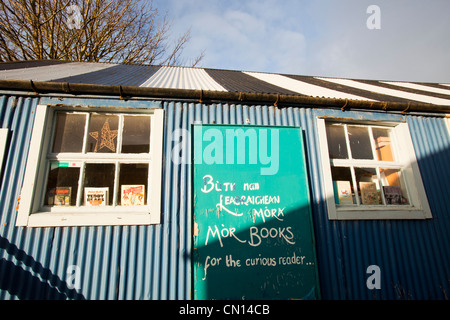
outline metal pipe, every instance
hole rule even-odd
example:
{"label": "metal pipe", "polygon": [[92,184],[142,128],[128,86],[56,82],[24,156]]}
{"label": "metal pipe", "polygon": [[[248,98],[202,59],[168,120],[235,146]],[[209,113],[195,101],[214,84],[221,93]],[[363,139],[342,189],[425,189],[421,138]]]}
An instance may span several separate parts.
{"label": "metal pipe", "polygon": [[355,100],[341,99],[295,95],[260,93],[201,90],[183,89],[159,88],[128,86],[91,84],[79,83],[14,80],[4,80],[0,79],[0,89],[8,90],[31,91],[37,94],[42,93],[61,93],[77,95],[88,94],[118,96],[123,99],[135,97],[145,97],[159,99],[178,99],[199,101],[205,103],[213,101],[219,101],[234,102],[252,104],[275,104],[279,107],[295,105],[323,107],[337,107],[343,110],[352,108],[361,109],[407,112],[419,112],[450,113],[450,106],[429,104],[425,103],[411,103]]}

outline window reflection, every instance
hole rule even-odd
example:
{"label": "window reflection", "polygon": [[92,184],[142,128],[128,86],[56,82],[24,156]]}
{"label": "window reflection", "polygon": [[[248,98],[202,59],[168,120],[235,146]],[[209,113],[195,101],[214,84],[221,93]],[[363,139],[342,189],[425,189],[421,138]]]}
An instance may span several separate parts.
{"label": "window reflection", "polygon": [[54,144],[53,142],[52,153],[69,152],[82,152],[85,126],[86,116],[82,114],[57,113],[56,122]]}
{"label": "window reflection", "polygon": [[367,127],[348,126],[348,133],[352,158],[355,159],[368,159],[372,160],[373,156],[370,141],[368,129]]}
{"label": "window reflection", "polygon": [[124,116],[124,123],[122,137],[122,153],[148,153],[150,150],[150,116]]}
{"label": "window reflection", "polygon": [[326,124],[326,130],[328,143],[328,147],[329,155],[330,159],[348,159],[347,144],[346,146],[345,131],[343,125]]}

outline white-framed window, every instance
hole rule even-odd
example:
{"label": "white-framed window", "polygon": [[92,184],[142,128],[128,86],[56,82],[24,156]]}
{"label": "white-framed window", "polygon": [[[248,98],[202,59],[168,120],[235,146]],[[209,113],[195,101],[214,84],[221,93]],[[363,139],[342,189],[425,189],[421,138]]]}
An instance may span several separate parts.
{"label": "white-framed window", "polygon": [[324,184],[329,219],[423,219],[432,218],[431,213],[422,181],[407,123],[371,122],[337,120],[317,118],[321,158],[323,170]]}
{"label": "white-framed window", "polygon": [[163,120],[163,109],[142,109],[118,108],[114,109],[94,108],[63,108],[38,105],[36,112],[16,225],[33,227],[54,226],[107,225],[129,225],[156,224],[160,222],[162,152]]}

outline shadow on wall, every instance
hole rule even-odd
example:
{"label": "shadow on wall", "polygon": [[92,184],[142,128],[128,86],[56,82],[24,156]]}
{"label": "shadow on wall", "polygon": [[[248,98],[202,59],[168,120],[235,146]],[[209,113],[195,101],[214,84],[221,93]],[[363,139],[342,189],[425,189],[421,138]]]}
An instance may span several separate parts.
{"label": "shadow on wall", "polygon": [[230,299],[234,300],[273,299],[320,299],[320,293],[313,239],[309,221],[310,210],[309,206],[301,206],[288,211],[278,211],[272,216],[264,216],[264,211],[256,211],[246,208],[239,208],[241,216],[236,217],[231,215],[223,210],[199,210],[197,219],[198,223],[197,235],[194,239],[195,246],[193,260],[194,276],[194,298],[202,300],[207,299]]}
{"label": "shadow on wall", "polygon": [[[6,250],[7,253],[14,256],[18,262],[18,265],[5,259],[0,259],[0,273],[3,275],[0,278],[0,290],[4,290],[15,296],[23,300],[42,300],[46,299],[63,300],[70,299],[85,300],[84,296],[68,286],[66,282],[61,280],[58,276],[54,275],[48,268],[43,268],[42,263],[36,262],[33,257],[9,242],[6,238],[0,236],[0,249]],[[24,269],[20,264],[31,268],[33,273]],[[24,290],[24,286],[28,286],[29,290]]]}

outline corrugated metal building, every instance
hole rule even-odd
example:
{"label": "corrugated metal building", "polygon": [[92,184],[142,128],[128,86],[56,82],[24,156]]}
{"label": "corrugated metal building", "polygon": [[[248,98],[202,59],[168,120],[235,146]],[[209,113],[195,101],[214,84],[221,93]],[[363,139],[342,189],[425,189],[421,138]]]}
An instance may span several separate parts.
{"label": "corrugated metal building", "polygon": [[[210,69],[50,61],[0,63],[0,123],[5,137],[1,174],[0,209],[0,299],[192,299],[192,202],[191,177],[193,164],[174,161],[176,147],[180,142],[180,132],[190,132],[193,123],[281,126],[300,126],[304,132],[321,297],[325,299],[448,299],[450,292],[450,211],[449,207],[450,173],[450,145],[449,122],[446,114],[450,113],[450,84],[400,82],[325,78]],[[164,109],[162,132],[162,160],[159,222],[132,225],[82,225],[42,227],[18,223],[20,209],[24,204],[24,193],[18,202],[25,183],[32,146],[32,136],[41,105],[57,108],[73,107],[80,110],[99,107],[111,109]],[[394,218],[341,219],[330,216],[330,204],[327,198],[327,173],[324,167],[319,118],[332,121],[369,124],[379,123],[407,123],[424,190],[426,194],[424,208],[430,210],[422,219]],[[370,288],[368,266],[377,265],[380,271],[379,288]],[[183,157],[190,158],[190,149],[186,148]]]}

